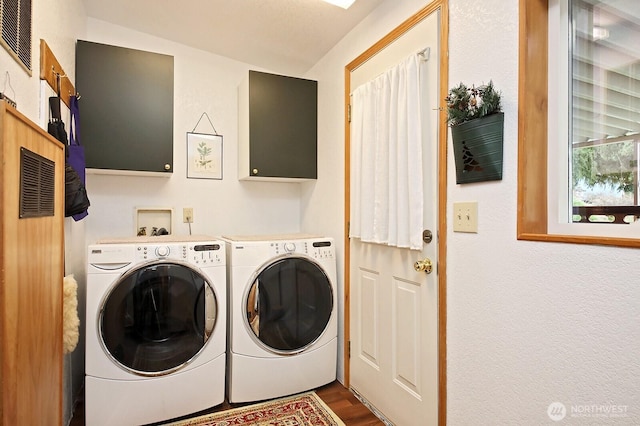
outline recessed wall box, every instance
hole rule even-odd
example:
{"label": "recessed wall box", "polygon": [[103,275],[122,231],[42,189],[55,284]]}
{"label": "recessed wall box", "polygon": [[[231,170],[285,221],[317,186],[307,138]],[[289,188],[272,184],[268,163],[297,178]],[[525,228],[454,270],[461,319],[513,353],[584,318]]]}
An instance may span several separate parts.
{"label": "recessed wall box", "polygon": [[135,216],[134,220],[135,226],[134,234],[139,236],[144,235],[148,236],[172,234],[173,214],[173,208],[139,207],[135,209]]}

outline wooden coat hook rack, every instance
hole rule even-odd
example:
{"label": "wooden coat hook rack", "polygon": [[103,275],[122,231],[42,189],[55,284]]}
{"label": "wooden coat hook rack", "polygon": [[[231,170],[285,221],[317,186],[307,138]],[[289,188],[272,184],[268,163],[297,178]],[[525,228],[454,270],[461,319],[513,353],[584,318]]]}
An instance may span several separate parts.
{"label": "wooden coat hook rack", "polygon": [[52,89],[57,92],[58,79],[60,82],[60,96],[62,101],[70,108],[70,96],[76,95],[79,96],[74,87],[70,79],[67,75],[51,50],[45,41],[41,38],[40,43],[40,80],[46,80]]}

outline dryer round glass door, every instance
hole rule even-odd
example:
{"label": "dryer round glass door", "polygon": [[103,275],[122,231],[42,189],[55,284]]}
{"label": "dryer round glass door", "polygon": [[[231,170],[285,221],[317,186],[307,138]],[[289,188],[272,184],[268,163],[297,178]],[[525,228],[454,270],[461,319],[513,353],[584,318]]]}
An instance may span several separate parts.
{"label": "dryer round glass door", "polygon": [[125,369],[140,375],[153,376],[171,373],[189,362],[203,349],[214,328],[217,312],[217,300],[212,286],[203,275],[186,265],[174,262],[154,262],[129,271],[116,282],[104,300],[98,320],[98,324],[104,348],[116,363]]}
{"label": "dryer round glass door", "polygon": [[328,324],[333,310],[333,291],[331,282],[322,268],[311,260],[299,257],[287,257],[276,260],[260,270],[248,289],[245,301],[247,325],[261,346],[272,352],[286,354],[298,353],[314,343],[322,335]]}

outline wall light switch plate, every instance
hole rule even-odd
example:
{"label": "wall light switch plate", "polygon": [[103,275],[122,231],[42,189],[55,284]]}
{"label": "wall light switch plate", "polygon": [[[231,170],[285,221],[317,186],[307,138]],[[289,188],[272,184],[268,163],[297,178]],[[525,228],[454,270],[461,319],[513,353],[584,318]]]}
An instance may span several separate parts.
{"label": "wall light switch plate", "polygon": [[478,202],[461,202],[453,204],[453,231],[455,232],[478,233]]}

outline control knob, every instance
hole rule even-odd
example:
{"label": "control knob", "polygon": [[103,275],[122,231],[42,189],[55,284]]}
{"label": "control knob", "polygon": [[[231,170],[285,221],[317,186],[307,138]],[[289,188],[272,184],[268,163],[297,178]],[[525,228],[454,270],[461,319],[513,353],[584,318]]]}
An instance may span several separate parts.
{"label": "control knob", "polygon": [[168,256],[170,252],[170,248],[167,246],[160,246],[156,248],[156,255],[159,257],[164,257]]}

